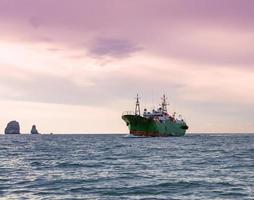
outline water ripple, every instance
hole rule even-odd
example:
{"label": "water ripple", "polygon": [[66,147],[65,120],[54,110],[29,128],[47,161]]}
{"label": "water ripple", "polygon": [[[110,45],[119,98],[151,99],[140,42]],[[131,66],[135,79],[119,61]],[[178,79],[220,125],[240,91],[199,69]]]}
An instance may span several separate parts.
{"label": "water ripple", "polygon": [[133,138],[120,135],[39,135],[35,136],[27,135],[14,136],[0,135],[0,199],[106,199],[216,199],[254,199],[254,135],[210,135],[200,134],[177,138]]}

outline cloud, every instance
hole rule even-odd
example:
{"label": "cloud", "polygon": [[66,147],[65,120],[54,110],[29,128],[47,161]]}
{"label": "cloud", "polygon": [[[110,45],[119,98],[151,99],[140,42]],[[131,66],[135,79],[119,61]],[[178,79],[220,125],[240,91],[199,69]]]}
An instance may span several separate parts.
{"label": "cloud", "polygon": [[[243,105],[251,105],[254,99],[254,95],[248,91],[253,91],[253,72],[228,68],[202,68],[195,66],[187,66],[183,63],[177,61],[154,58],[148,55],[143,55],[142,60],[138,54],[126,60],[115,61],[108,65],[115,65],[119,68],[106,69],[101,72],[99,68],[94,71],[86,70],[82,69],[78,66],[70,71],[68,67],[57,68],[49,70],[41,71],[29,68],[9,67],[1,67],[0,84],[4,89],[1,96],[6,99],[64,104],[97,105],[106,106],[115,101],[127,100],[139,91],[144,98],[151,99],[159,98],[165,92],[176,101],[212,104],[216,103],[225,104],[229,103]],[[61,73],[57,70],[65,71],[65,73]]]}
{"label": "cloud", "polygon": [[192,63],[200,63],[220,66],[229,65],[239,67],[251,68],[254,63],[253,48],[254,16],[253,11],[254,5],[253,1],[245,0],[241,1],[233,0],[216,0],[212,1],[206,0],[174,1],[159,0],[161,1],[145,0],[140,0],[134,3],[128,1],[120,2],[113,0],[105,2],[95,1],[84,1],[78,0],[74,3],[69,1],[64,0],[48,1],[50,0],[40,1],[22,0],[24,1],[2,1],[0,4],[0,14],[1,18],[0,23],[8,23],[9,29],[2,25],[1,30],[2,35],[8,31],[8,37],[11,35],[36,42],[48,42],[42,38],[50,38],[50,42],[73,48],[88,50],[91,55],[102,57],[106,56],[122,58],[129,56],[140,50],[166,57],[175,58],[181,60],[186,60]]}
{"label": "cloud", "polygon": [[129,41],[128,40],[111,38],[98,38],[100,39],[96,39],[92,46],[89,48],[90,53],[96,56],[108,56],[118,58],[127,57],[131,55],[133,53],[140,50],[140,48]]}
{"label": "cloud", "polygon": [[29,20],[29,23],[35,28],[39,28],[42,24],[41,20],[39,18],[35,17],[31,17]]}
{"label": "cloud", "polygon": [[253,33],[246,32],[241,30],[221,29],[216,29],[216,27],[195,27],[189,28],[183,27],[179,27],[179,29],[172,31],[167,35],[162,34],[161,38],[165,45],[158,46],[158,43],[151,42],[151,45],[156,52],[161,55],[167,55],[170,57],[188,61],[192,63],[200,63],[204,65],[208,65],[221,67],[231,65],[232,67],[236,67],[253,68],[254,62],[254,42]]}
{"label": "cloud", "polygon": [[39,102],[48,103],[62,104],[87,105],[96,104],[94,96],[97,96],[95,90],[91,96],[92,89],[91,91],[87,85],[83,83],[77,83],[77,79],[71,77],[66,75],[54,72],[53,73],[49,72],[35,71],[37,70],[26,68],[28,69],[10,66],[3,66],[3,64],[0,68],[2,72],[0,75],[1,79],[1,84],[3,89],[0,94],[1,99],[21,101]]}

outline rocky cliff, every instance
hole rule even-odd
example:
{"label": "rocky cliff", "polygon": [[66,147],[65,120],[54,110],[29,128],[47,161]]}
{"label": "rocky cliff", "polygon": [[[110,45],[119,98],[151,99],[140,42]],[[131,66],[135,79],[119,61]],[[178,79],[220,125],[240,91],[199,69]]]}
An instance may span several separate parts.
{"label": "rocky cliff", "polygon": [[31,134],[39,134],[39,133],[35,125],[33,125],[31,130]]}
{"label": "rocky cliff", "polygon": [[20,127],[18,122],[16,121],[12,121],[8,123],[6,128],[5,129],[5,134],[20,134]]}

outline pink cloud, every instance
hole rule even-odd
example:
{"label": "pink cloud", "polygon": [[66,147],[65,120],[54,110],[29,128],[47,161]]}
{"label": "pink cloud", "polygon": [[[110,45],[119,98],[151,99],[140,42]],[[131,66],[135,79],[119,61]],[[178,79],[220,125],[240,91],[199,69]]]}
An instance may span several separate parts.
{"label": "pink cloud", "polygon": [[[66,0],[46,1],[34,1],[30,0],[16,1],[0,1],[0,23],[8,23],[9,29],[3,28],[0,32],[6,32],[10,35],[33,41],[62,43],[73,48],[87,49],[93,53],[106,54],[114,56],[118,54],[121,58],[123,50],[127,54],[140,48],[151,53],[158,53],[162,56],[176,58],[182,60],[187,60],[194,63],[215,64],[222,66],[226,64],[235,65],[249,66],[254,64],[253,46],[253,41],[251,38],[246,42],[242,42],[243,45],[239,45],[233,41],[244,39],[246,34],[252,35],[254,26],[253,22],[254,16],[253,12],[254,6],[253,1],[246,0],[242,1],[232,0],[218,0],[212,1],[208,0],[172,1],[162,0],[158,1],[152,0],[139,0],[135,2],[110,0],[105,2],[97,1],[86,1],[78,0],[74,3]],[[221,37],[216,41],[216,34],[215,29],[219,32],[225,32],[234,45],[228,45]],[[196,31],[205,32],[201,37],[193,37]],[[212,40],[221,44],[217,46],[210,46]],[[215,33],[214,38],[209,32]],[[98,41],[101,37],[104,41]]]}

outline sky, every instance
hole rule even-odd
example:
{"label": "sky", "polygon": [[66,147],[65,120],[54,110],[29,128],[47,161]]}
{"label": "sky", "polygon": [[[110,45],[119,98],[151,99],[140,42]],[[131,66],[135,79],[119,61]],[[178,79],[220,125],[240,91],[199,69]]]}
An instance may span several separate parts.
{"label": "sky", "polygon": [[141,97],[141,108],[152,109],[160,104],[162,94],[167,94],[169,104],[168,111],[182,114],[190,127],[188,133],[254,133],[254,12],[254,0],[163,0],[60,0],[0,0],[0,133],[3,133],[7,123],[12,120],[19,121],[22,133],[28,133],[34,123],[41,133],[127,133],[128,129],[121,118],[122,112],[135,109],[135,97],[138,92]]}

